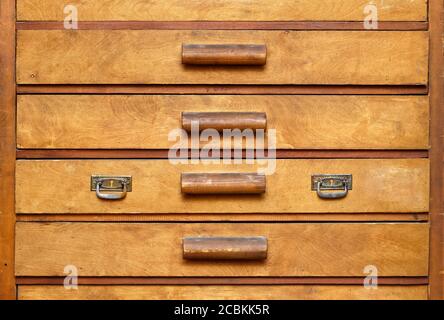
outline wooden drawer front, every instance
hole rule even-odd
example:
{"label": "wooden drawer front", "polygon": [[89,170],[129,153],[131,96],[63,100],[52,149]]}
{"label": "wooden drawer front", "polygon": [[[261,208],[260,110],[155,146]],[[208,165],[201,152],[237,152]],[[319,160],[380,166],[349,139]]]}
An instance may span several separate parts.
{"label": "wooden drawer front", "polygon": [[116,148],[139,149],[167,149],[177,142],[168,141],[168,135],[172,130],[182,128],[181,119],[182,112],[258,112],[266,114],[267,128],[276,130],[277,148],[288,149],[427,149],[429,145],[429,105],[427,96],[279,96],[272,95],[258,96],[159,95],[148,96],[134,95],[20,95],[18,99],[17,124],[17,143],[19,148],[55,148],[68,149],[73,148],[112,149]]}
{"label": "wooden drawer front", "polygon": [[[365,277],[364,268],[368,265],[376,266],[379,276],[428,276],[428,224],[396,223],[392,224],[382,223],[343,224],[339,223],[238,223],[234,224],[218,223],[53,223],[38,223],[18,222],[16,229],[16,276],[64,276],[64,266],[73,264],[82,276],[156,276],[161,277],[206,276],[210,277],[227,276],[235,277],[290,276],[354,276]],[[246,261],[242,260],[184,260],[183,255],[182,242],[184,237],[246,237],[257,236],[266,237],[268,244],[267,259]]]}
{"label": "wooden drawer front", "polygon": [[[82,21],[113,21],[120,20],[141,21],[145,20],[152,21],[194,21],[198,20],[205,21],[290,21],[294,20],[311,21],[335,21],[339,20],[350,21],[363,21],[368,14],[364,13],[364,7],[370,3],[366,0],[337,0],[333,1],[317,0],[305,0],[301,1],[285,0],[277,2],[273,0],[261,0],[249,1],[227,0],[222,2],[215,0],[203,0],[183,1],[179,0],[157,1],[144,1],[136,0],[124,1],[118,0],[104,1],[91,1],[71,0],[68,4],[76,5]],[[423,21],[427,19],[427,0],[385,0],[384,5],[377,5],[379,21]],[[63,11],[64,6],[68,3],[64,0],[17,0],[17,20],[38,20],[45,21],[54,20],[63,21],[66,16]]]}
{"label": "wooden drawer front", "polygon": [[77,290],[66,290],[63,286],[21,285],[18,289],[18,300],[25,300],[277,300],[281,299],[286,300],[377,300],[381,299],[394,300],[427,300],[427,285],[407,286],[380,286],[376,289],[367,289],[363,286],[357,285],[244,285],[240,286],[226,285],[211,286],[207,285],[176,285],[168,286],[150,285],[128,286],[123,285],[101,286],[79,286]]}
{"label": "wooden drawer front", "polygon": [[[427,84],[428,68],[428,32],[330,31],[187,31],[161,30],[83,30],[77,31],[53,30],[19,30],[17,36],[17,83],[22,84],[223,84],[332,84],[402,85]],[[181,64],[182,44],[261,44],[267,47],[267,60],[265,66],[197,66]]]}
{"label": "wooden drawer front", "polygon": [[[411,212],[428,212],[429,198],[429,161],[425,159],[397,159],[393,160],[276,160],[276,173],[266,176],[266,191],[262,194],[240,194],[186,195],[181,193],[181,173],[256,173],[257,167],[264,168],[268,165],[218,165],[202,164],[175,165],[166,160],[26,160],[17,161],[16,174],[16,213],[81,213],[85,214],[132,213],[151,213],[155,214],[182,213],[328,213],[337,212],[359,213],[392,212],[396,213]],[[311,176],[318,174],[353,174],[353,187],[344,199],[329,200],[321,199],[311,188]],[[132,176],[133,182],[132,189],[122,201],[100,200],[90,186],[91,175]]]}

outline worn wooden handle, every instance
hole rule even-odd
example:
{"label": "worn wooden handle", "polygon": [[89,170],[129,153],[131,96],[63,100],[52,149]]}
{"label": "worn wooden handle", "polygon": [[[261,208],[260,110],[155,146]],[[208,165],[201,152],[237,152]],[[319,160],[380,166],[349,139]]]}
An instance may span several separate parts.
{"label": "worn wooden handle", "polygon": [[249,129],[256,130],[261,129],[265,130],[267,125],[267,118],[265,113],[261,112],[182,112],[182,128],[191,133],[191,124],[198,124],[199,130],[212,129],[219,131],[226,129],[238,129],[242,130]]}
{"label": "worn wooden handle", "polygon": [[268,245],[266,237],[259,236],[257,237],[187,237],[183,238],[183,258],[189,260],[263,260],[267,258]]}
{"label": "worn wooden handle", "polygon": [[181,178],[181,191],[185,194],[260,194],[266,192],[266,179],[265,175],[254,173],[182,173]]}
{"label": "worn wooden handle", "polygon": [[182,44],[182,64],[201,65],[265,65],[267,58],[267,49],[265,45],[254,45],[232,44]]}

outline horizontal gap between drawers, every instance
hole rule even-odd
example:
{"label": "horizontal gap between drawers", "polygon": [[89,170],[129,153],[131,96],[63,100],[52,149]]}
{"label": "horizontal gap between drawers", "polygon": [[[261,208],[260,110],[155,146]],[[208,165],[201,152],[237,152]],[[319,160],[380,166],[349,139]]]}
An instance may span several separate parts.
{"label": "horizontal gap between drawers", "polygon": [[[296,284],[333,284],[348,285],[352,284],[359,285],[363,285],[365,277],[302,277],[292,278],[288,277],[270,278],[265,277],[237,278],[226,278],[174,277],[169,278],[127,277],[78,277],[78,285],[160,285],[241,285],[276,284],[281,285]],[[428,285],[428,277],[378,277],[378,285]],[[64,277],[22,277],[18,276],[16,280],[17,285],[63,285]]]}
{"label": "horizontal gap between drawers", "polygon": [[[78,21],[78,30],[193,30],[197,29],[202,30],[366,30],[363,21]],[[384,31],[388,30],[393,31],[421,31],[428,30],[429,24],[424,21],[380,21],[378,24],[378,29],[372,29],[369,31]],[[64,21],[17,21],[16,26],[17,30],[64,30]]]}
{"label": "horizontal gap between drawers", "polygon": [[376,222],[380,223],[385,222],[427,222],[429,219],[429,213],[311,213],[289,214],[249,214],[245,213],[239,214],[172,214],[94,214],[17,214],[16,218],[17,222],[166,222],[209,223],[213,222],[218,223],[231,222],[235,223],[240,222],[270,223],[287,222],[309,223],[314,222],[318,223],[323,222]]}
{"label": "horizontal gap between drawers", "polygon": [[29,85],[24,84],[16,86],[16,92],[19,94],[180,94],[185,95],[189,94],[220,95],[245,94],[252,95],[283,95],[288,94],[311,95],[315,94],[322,95],[330,95],[332,94],[341,95],[424,95],[428,94],[428,87],[424,85],[189,85],[185,84],[181,85],[163,85],[159,84],[143,85],[130,85],[102,84],[98,85],[78,84],[57,84]]}
{"label": "horizontal gap between drawers", "polygon": [[[160,149],[147,149],[143,150],[135,149],[18,149],[16,152],[17,159],[168,159],[168,150]],[[399,159],[422,158],[428,158],[429,154],[428,150],[276,150],[276,158],[279,159]],[[242,156],[244,159],[247,154],[244,149]],[[269,153],[265,152],[265,156]]]}

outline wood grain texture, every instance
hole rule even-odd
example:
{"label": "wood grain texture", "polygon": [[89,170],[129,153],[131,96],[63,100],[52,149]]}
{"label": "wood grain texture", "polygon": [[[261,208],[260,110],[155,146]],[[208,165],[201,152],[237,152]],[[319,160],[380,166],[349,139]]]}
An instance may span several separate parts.
{"label": "wood grain texture", "polygon": [[[277,149],[429,149],[429,104],[427,96],[381,96],[291,95],[280,96],[272,95],[67,95],[19,95],[17,105],[17,147],[21,148],[82,149],[80,148],[97,149],[167,149],[177,142],[168,140],[168,135],[172,130],[182,128],[189,129],[190,120],[198,118],[201,122],[200,128],[205,129],[211,126],[217,130],[235,125],[240,129],[247,127],[254,129],[264,125],[269,129],[275,129]],[[233,112],[246,112],[244,117],[236,117],[235,121],[229,119]],[[257,119],[248,115],[252,112],[259,112],[267,115]],[[224,119],[214,116],[214,112],[222,112]],[[198,112],[192,118],[188,112]]]}
{"label": "wood grain texture", "polygon": [[259,236],[241,237],[210,237],[201,236],[199,237],[184,237],[182,242],[183,248],[183,259],[188,260],[263,260],[267,258],[268,246],[268,242],[266,237]]}
{"label": "wood grain texture", "polygon": [[[196,21],[200,20],[205,21],[282,21],[303,20],[338,21],[342,20],[349,21],[363,21],[368,14],[364,14],[364,7],[370,3],[365,0],[337,0],[333,2],[320,0],[307,0],[299,1],[285,0],[277,2],[272,0],[257,0],[253,3],[248,1],[226,0],[222,2],[215,0],[197,0],[184,2],[180,0],[156,1],[132,0],[90,1],[73,0],[68,3],[77,6],[79,14],[79,19],[85,21],[103,21],[124,20],[141,21],[145,20],[154,21]],[[414,0],[410,1],[396,0],[384,0],[384,2],[378,0],[375,4],[378,10],[378,16],[380,21],[427,21],[427,0]],[[18,20],[54,20],[63,21],[66,16],[63,11],[63,7],[67,4],[64,0],[17,0]]]}
{"label": "wood grain texture", "polygon": [[225,300],[273,300],[277,299],[290,300],[377,300],[381,299],[394,300],[427,300],[427,286],[380,286],[376,289],[368,289],[358,285],[342,285],[338,286],[330,285],[255,285],[233,286],[206,286],[200,285],[176,286],[80,286],[78,290],[67,290],[60,286],[33,286],[26,285],[18,287],[18,300],[145,300]]}
{"label": "wood grain texture", "polygon": [[[182,277],[201,276],[216,277],[220,276],[255,277],[302,276],[366,276],[363,270],[368,264],[378,267],[378,276],[423,276],[428,274],[428,256],[429,224],[395,223],[277,223],[270,224],[258,223],[151,223],[145,224],[129,223],[28,223],[18,222],[16,226],[16,276],[64,276],[64,266],[69,264],[77,267],[80,276],[126,276],[130,277],[145,276],[177,276]],[[260,234],[268,239],[268,258],[263,261],[184,261],[182,257],[182,238],[189,236],[245,237]]]}
{"label": "wood grain texture", "polygon": [[430,1],[429,13],[431,18],[430,31],[431,36],[430,47],[430,90],[431,112],[431,150],[430,154],[431,162],[431,192],[430,216],[431,222],[430,261],[430,299],[444,299],[444,275],[441,271],[444,270],[444,238],[443,199],[443,164],[442,160],[444,155],[442,136],[444,125],[443,120],[444,114],[443,110],[444,94],[443,88],[444,84],[442,72],[444,60],[443,57],[443,43],[444,27],[443,18],[444,10],[442,1]]}
{"label": "wood grain texture", "polygon": [[15,143],[15,63],[15,1],[11,0],[2,0],[0,4],[0,300],[16,298],[15,290],[16,291],[14,275],[14,228],[15,220],[14,197]]}
{"label": "wood grain texture", "polygon": [[256,45],[252,44],[248,45],[240,44],[226,44],[222,45],[216,44],[182,44],[182,64],[191,65],[253,65],[262,66],[266,64],[267,56],[267,49],[265,45]]}
{"label": "wood grain texture", "polygon": [[[173,164],[165,160],[23,160],[17,161],[16,176],[16,209],[18,213],[48,214],[53,213],[88,213],[101,214],[124,213],[150,213],[157,214],[180,213],[348,213],[359,212],[363,213],[378,212],[385,213],[428,212],[429,198],[429,161],[425,159],[355,160],[281,160],[252,164],[211,164],[206,161],[199,164]],[[276,163],[276,173],[267,176],[267,192],[262,195],[182,195],[180,188],[180,173],[254,172],[259,169],[273,168]],[[111,175],[131,175],[133,179],[133,189],[123,201],[113,202],[97,199],[95,192],[90,191],[90,178],[92,174]],[[321,200],[311,188],[310,180],[312,174],[353,174],[353,189],[346,198],[333,201]]]}
{"label": "wood grain texture", "polygon": [[266,192],[266,177],[267,176],[255,173],[181,173],[181,192],[184,194],[192,194],[196,195],[203,194],[262,194]]}
{"label": "wood grain texture", "polygon": [[[54,30],[18,30],[17,35],[17,83],[22,84],[276,84],[283,85],[287,84],[386,85],[427,85],[428,67],[428,32],[412,31],[399,32],[393,31],[381,32],[355,31],[225,31],[121,30],[82,30],[78,31]],[[229,44],[233,43],[254,44],[261,43],[267,46],[267,64],[260,68],[253,66],[183,66],[181,59],[181,43],[217,44]]]}

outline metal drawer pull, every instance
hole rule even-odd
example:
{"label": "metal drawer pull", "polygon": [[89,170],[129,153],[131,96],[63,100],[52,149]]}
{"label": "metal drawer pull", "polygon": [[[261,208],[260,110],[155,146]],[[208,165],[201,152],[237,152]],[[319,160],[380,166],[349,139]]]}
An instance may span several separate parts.
{"label": "metal drawer pull", "polygon": [[267,56],[267,49],[266,45],[240,44],[182,44],[182,63],[192,65],[257,65],[261,66],[266,64]]}
{"label": "metal drawer pull", "polygon": [[266,179],[265,175],[254,173],[182,173],[181,178],[181,191],[185,194],[261,194],[266,192]]}
{"label": "metal drawer pull", "polygon": [[213,129],[219,131],[226,129],[241,129],[239,130],[249,129],[254,130],[261,129],[265,130],[267,125],[267,120],[266,113],[260,112],[182,112],[182,128],[188,132],[191,132],[191,126],[192,122],[198,123],[200,132],[206,129]]}
{"label": "metal drawer pull", "polygon": [[[318,196],[323,199],[338,199],[346,197],[349,191],[352,190],[352,175],[312,175],[312,190],[317,192]],[[327,191],[331,191],[340,190],[339,192],[324,192]]]}
{"label": "metal drawer pull", "polygon": [[263,260],[267,258],[268,246],[267,238],[262,236],[258,236],[254,237],[187,237],[183,238],[183,259],[190,260]]}
{"label": "metal drawer pull", "polygon": [[126,198],[127,193],[132,191],[132,176],[108,176],[92,175],[91,178],[91,191],[95,191],[98,198],[106,200],[118,200]]}

